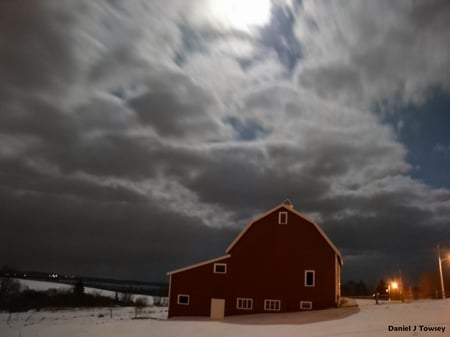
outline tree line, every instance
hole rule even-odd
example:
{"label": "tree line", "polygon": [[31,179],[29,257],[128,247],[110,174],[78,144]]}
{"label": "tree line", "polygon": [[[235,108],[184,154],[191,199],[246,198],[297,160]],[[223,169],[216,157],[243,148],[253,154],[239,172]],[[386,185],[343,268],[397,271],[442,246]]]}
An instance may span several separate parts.
{"label": "tree line", "polygon": [[[420,299],[424,299],[441,298],[440,282],[438,273],[430,271],[421,274],[417,285],[402,285],[401,293],[405,298]],[[377,293],[380,294],[386,294],[386,290],[390,287],[386,280],[380,279],[376,286],[368,287],[362,280],[358,281],[351,280],[344,282],[341,286],[341,294],[345,297],[365,297],[372,296]]]}
{"label": "tree line", "polygon": [[50,289],[43,291],[34,290],[22,287],[19,281],[10,277],[2,277],[0,280],[0,311],[15,312],[34,310],[38,310],[46,308],[89,307],[105,307],[128,306],[133,306],[140,308],[147,306],[146,298],[140,297],[134,300],[132,298],[131,293],[116,293],[114,298],[109,297],[98,294],[91,294],[85,293],[82,280],[78,280],[71,289]]}

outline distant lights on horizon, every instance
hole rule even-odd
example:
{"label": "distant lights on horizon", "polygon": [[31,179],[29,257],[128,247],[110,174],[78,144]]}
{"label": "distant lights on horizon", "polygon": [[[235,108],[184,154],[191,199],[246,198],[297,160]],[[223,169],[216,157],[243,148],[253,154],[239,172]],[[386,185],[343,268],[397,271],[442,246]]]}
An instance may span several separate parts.
{"label": "distant lights on horizon", "polygon": [[60,275],[55,273],[51,273],[47,275],[49,276],[48,277],[52,279],[63,278],[67,279],[68,278],[75,278],[75,275],[74,274],[70,275]]}

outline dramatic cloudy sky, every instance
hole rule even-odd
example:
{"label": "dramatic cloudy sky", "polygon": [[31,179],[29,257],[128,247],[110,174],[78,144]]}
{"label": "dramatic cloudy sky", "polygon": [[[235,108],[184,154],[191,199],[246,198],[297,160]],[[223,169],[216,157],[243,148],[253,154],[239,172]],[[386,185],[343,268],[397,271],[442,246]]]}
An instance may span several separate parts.
{"label": "dramatic cloudy sky", "polygon": [[317,220],[344,255],[344,278],[372,281],[401,271],[412,279],[422,271],[437,268],[434,247],[439,242],[450,250],[450,99],[450,3],[446,0],[406,1],[182,0],[133,0],[29,1],[1,0],[0,13],[0,263],[18,268],[146,280],[166,280],[165,271],[223,254],[233,237],[254,217],[289,198],[297,209]]}

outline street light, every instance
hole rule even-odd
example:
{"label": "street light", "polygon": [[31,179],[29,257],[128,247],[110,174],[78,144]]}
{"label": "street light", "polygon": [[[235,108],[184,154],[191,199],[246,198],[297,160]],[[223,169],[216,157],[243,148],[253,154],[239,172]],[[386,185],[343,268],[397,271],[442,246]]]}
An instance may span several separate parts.
{"label": "street light", "polygon": [[440,254],[439,245],[437,245],[437,251],[439,268],[440,276],[440,283],[441,287],[442,299],[444,299],[446,298],[445,291],[444,281],[442,269],[442,261],[449,260],[450,260],[450,256],[443,258],[441,258]]}

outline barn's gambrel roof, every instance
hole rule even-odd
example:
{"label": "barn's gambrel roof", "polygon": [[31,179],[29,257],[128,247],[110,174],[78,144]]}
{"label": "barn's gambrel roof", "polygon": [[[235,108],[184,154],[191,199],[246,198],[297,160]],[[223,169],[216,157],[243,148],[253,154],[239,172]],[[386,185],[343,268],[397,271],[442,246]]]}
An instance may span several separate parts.
{"label": "barn's gambrel roof", "polygon": [[167,273],[168,276],[188,270],[196,268],[212,263],[218,262],[227,259],[231,257],[230,253],[232,249],[254,224],[263,218],[276,211],[283,208],[291,212],[297,216],[312,224],[318,231],[325,240],[335,252],[341,266],[343,265],[343,260],[341,255],[339,251],[336,247],[320,227],[320,226],[311,219],[294,209],[293,205],[287,198],[286,201],[261,215],[251,221],[240,233],[233,241],[226,250],[226,255],[205,261],[192,265],[182,268],[171,271]]}
{"label": "barn's gambrel roof", "polygon": [[287,199],[285,202],[275,207],[263,214],[252,220],[241,232],[234,240],[225,251],[228,255],[232,249],[254,224],[263,218],[274,212],[283,208],[291,212],[297,216],[312,224],[318,231],[325,240],[335,252],[342,267],[343,264],[343,260],[341,255],[339,251],[329,238],[317,223],[313,221],[313,220],[294,209],[292,203]]}

